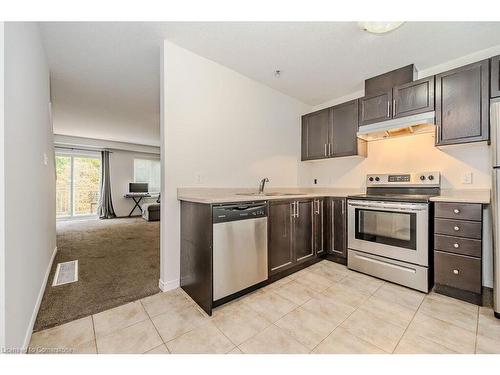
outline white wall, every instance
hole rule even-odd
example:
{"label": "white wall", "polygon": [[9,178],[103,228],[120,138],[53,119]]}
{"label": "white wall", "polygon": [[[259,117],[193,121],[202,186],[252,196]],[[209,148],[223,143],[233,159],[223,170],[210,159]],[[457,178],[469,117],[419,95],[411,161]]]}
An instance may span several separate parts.
{"label": "white wall", "polygon": [[[130,199],[124,198],[124,194],[128,193],[129,189],[129,183],[134,181],[134,158],[158,160],[160,159],[160,155],[137,153],[126,151],[113,150],[110,156],[110,175],[113,207],[117,216],[127,216],[134,206],[134,202]],[[141,214],[137,208],[134,213],[136,215]],[[148,200],[142,200],[141,204],[147,201]]]}
{"label": "white wall", "polygon": [[310,110],[310,107],[218,64],[165,41],[163,54],[162,101],[162,138],[162,152],[164,160],[164,187],[162,211],[162,261],[161,279],[167,289],[178,285],[180,244],[179,205],[176,196],[176,188],[182,186],[256,187],[261,177],[268,177],[272,186],[293,186],[297,184],[297,165],[300,152],[300,115]]}
{"label": "white wall", "polygon": [[[339,187],[365,187],[365,177],[367,173],[375,173],[433,171],[440,171],[442,178],[442,188],[451,188],[460,189],[473,188],[477,189],[490,188],[491,184],[491,175],[490,148],[484,143],[474,143],[438,148],[434,146],[434,134],[422,134],[413,136],[368,142],[368,158],[350,157],[312,162],[302,162],[299,166],[299,185],[304,186],[313,186],[313,179],[318,179],[318,186]],[[461,184],[461,177],[463,172],[473,172],[473,184]]]}
{"label": "white wall", "polygon": [[[45,54],[40,38],[38,25],[34,23],[5,23],[5,140],[5,194],[8,198],[5,203],[5,261],[8,266],[5,273],[6,321],[5,341],[8,347],[22,347],[28,343],[33,325],[56,244],[55,233],[55,174],[52,129],[49,113],[49,72]],[[48,162],[44,164],[44,154]]]}
{"label": "white wall", "polygon": [[5,225],[5,196],[4,155],[4,22],[0,22],[0,347],[5,347]]}

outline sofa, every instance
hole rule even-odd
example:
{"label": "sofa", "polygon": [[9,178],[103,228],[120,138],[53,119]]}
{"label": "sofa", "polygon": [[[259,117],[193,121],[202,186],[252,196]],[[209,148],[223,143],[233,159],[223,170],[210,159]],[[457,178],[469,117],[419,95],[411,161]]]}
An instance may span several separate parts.
{"label": "sofa", "polygon": [[141,208],[142,210],[142,216],[144,220],[149,221],[159,221],[160,219],[160,196],[159,196],[156,202],[150,203],[144,203]]}

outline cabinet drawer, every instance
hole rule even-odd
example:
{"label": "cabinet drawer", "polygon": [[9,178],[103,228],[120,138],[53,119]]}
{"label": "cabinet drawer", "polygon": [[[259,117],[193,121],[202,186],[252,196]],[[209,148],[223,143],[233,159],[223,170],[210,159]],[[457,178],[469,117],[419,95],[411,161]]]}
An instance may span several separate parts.
{"label": "cabinet drawer", "polygon": [[476,293],[481,293],[481,259],[461,255],[449,254],[438,251],[434,251],[435,283],[452,287],[463,290],[470,291]]}
{"label": "cabinet drawer", "polygon": [[443,251],[447,252],[481,258],[481,253],[482,244],[481,240],[449,236],[441,235],[435,235],[434,240],[434,249]]}
{"label": "cabinet drawer", "polygon": [[444,219],[435,219],[435,233],[461,237],[466,237],[476,239],[481,239],[482,227],[482,222],[465,221]]}
{"label": "cabinet drawer", "polygon": [[435,217],[441,218],[458,219],[462,220],[481,221],[482,217],[482,208],[481,204],[461,203],[435,203]]}

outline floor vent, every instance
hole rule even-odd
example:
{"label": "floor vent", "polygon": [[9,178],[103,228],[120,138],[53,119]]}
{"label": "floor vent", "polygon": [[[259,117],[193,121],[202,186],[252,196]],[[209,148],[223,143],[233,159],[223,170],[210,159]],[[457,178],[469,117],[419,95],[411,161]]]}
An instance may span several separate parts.
{"label": "floor vent", "polygon": [[57,286],[74,282],[78,281],[78,260],[60,263],[58,263],[52,286]]}

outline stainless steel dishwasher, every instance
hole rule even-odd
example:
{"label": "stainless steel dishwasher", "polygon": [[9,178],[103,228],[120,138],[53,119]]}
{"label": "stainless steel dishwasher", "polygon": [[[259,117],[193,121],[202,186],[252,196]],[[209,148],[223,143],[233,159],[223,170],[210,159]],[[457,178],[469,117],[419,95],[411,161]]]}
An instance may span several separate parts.
{"label": "stainless steel dishwasher", "polygon": [[268,276],[267,231],[267,206],[265,202],[252,202],[246,203],[223,205],[213,207],[213,300],[215,301],[266,280]]}

